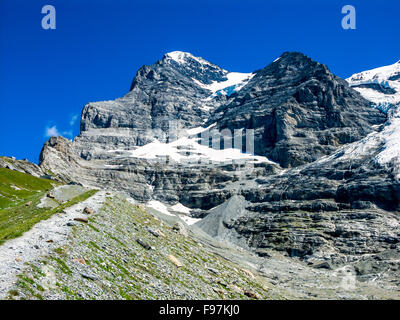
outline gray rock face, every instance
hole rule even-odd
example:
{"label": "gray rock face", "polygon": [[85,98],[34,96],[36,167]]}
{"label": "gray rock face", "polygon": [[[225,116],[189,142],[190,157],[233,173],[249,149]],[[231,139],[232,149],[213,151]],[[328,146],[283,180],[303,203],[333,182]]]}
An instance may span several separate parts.
{"label": "gray rock face", "polygon": [[[139,70],[129,93],[124,97],[115,101],[92,103],[86,106],[82,112],[81,135],[72,141],[59,137],[50,139],[43,148],[40,159],[40,168],[50,170],[62,179],[100,187],[125,191],[139,201],[157,200],[171,204],[179,202],[192,209],[193,216],[205,218],[196,225],[207,233],[250,249],[264,257],[270,248],[317,265],[329,260],[328,266],[353,262],[361,277],[374,268],[374,263],[365,259],[389,250],[391,259],[396,256],[400,240],[398,213],[400,209],[400,164],[395,150],[399,115],[394,111],[387,116],[373,107],[343,80],[331,74],[328,68],[299,53],[285,53],[277,60],[262,70],[256,72],[251,80],[238,91],[229,96],[215,96],[209,85],[224,81],[229,72],[187,54],[169,54],[153,65],[143,67]],[[130,151],[155,139],[169,143],[167,121],[177,120],[182,128],[192,128],[211,125],[218,129],[254,129],[255,152],[277,162],[193,164],[151,161],[145,157],[132,157]]]}
{"label": "gray rock face", "polygon": [[300,53],[292,53],[286,52],[280,58],[262,70],[258,71],[252,79],[230,102],[219,107],[208,120],[208,124],[216,123],[220,130],[227,128],[249,128],[255,130],[255,153],[266,156],[286,167],[291,167],[315,161],[322,156],[330,154],[340,146],[359,140],[374,130],[371,126],[383,123],[386,117],[378,111],[371,108],[370,103],[349,87],[345,81],[331,74],[326,66],[316,62]]}
{"label": "gray rock face", "polygon": [[195,225],[214,238],[223,241],[239,244],[243,247],[247,247],[247,244],[243,237],[238,233],[234,227],[236,221],[243,217],[247,216],[249,212],[246,209],[246,201],[243,196],[234,195],[222,204],[210,210],[207,216],[195,224]]}
{"label": "gray rock face", "polygon": [[248,245],[257,250],[261,248],[272,248],[283,251],[292,256],[297,256],[309,259],[331,259],[338,263],[355,260],[365,254],[376,254],[384,250],[396,249],[400,240],[399,218],[398,213],[400,209],[400,182],[398,174],[398,159],[384,163],[380,160],[383,152],[396,153],[396,149],[388,150],[387,141],[387,128],[396,129],[392,118],[383,131],[372,133],[360,141],[347,145],[329,156],[323,157],[313,163],[288,170],[278,175],[271,175],[258,180],[261,185],[256,189],[243,190],[242,194],[248,202],[243,207],[252,213],[240,218],[233,224],[233,228],[247,239]]}
{"label": "gray rock face", "polygon": [[53,137],[44,145],[40,158],[40,166],[45,170],[50,170],[61,179],[67,182],[77,182],[87,185],[110,189],[123,190],[139,201],[147,201],[153,199],[172,204],[179,202],[191,208],[198,208],[204,210],[210,209],[222,203],[246,185],[253,185],[255,178],[279,171],[278,165],[268,163],[260,163],[255,165],[225,164],[212,166],[200,164],[188,167],[172,165],[165,163],[156,163],[143,159],[123,158],[87,161],[78,156],[74,148],[74,143],[62,137]]}

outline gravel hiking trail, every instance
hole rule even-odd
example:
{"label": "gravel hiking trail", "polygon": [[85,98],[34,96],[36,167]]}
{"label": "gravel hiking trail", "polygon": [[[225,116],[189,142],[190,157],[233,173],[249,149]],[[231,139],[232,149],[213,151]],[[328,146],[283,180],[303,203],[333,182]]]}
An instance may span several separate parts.
{"label": "gravel hiking trail", "polygon": [[68,236],[71,229],[67,224],[77,218],[86,216],[82,210],[86,207],[93,209],[95,213],[102,205],[105,199],[106,191],[99,191],[96,194],[82,202],[76,204],[63,210],[63,212],[57,213],[48,219],[38,223],[20,237],[5,242],[0,248],[0,299],[3,299],[8,292],[10,288],[17,279],[17,275],[23,270],[25,264],[39,259],[43,256],[48,254],[51,250],[58,247],[67,241]]}

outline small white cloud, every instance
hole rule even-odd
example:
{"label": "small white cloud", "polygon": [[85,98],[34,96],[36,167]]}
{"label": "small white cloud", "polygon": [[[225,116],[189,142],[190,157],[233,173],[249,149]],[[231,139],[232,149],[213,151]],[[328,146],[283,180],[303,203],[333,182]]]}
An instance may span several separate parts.
{"label": "small white cloud", "polygon": [[59,133],[56,126],[55,125],[51,127],[46,127],[45,136],[48,137],[56,137],[61,135]]}
{"label": "small white cloud", "polygon": [[62,134],[63,136],[68,137],[72,137],[73,135],[73,134],[72,130],[68,130],[70,131],[63,131]]}
{"label": "small white cloud", "polygon": [[76,114],[70,117],[69,123],[70,127],[68,130],[62,131],[58,129],[56,123],[55,125],[53,121],[48,122],[48,124],[45,129],[45,137],[54,137],[63,136],[68,138],[72,138],[74,134],[73,133],[73,126],[77,121],[80,117]]}
{"label": "small white cloud", "polygon": [[76,122],[78,119],[78,115],[75,114],[74,116],[73,114],[70,120],[70,124],[69,122],[70,126],[73,126]]}

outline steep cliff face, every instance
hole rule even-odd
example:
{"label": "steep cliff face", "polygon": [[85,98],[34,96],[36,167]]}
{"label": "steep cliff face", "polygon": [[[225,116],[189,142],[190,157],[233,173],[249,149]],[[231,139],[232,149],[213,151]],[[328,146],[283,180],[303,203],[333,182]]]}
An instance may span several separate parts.
{"label": "steep cliff face", "polygon": [[[349,87],[345,81],[331,74],[327,67],[314,61],[301,53],[286,53],[265,68],[252,74],[245,74],[229,72],[191,54],[180,52],[173,52],[165,55],[163,59],[150,66],[142,66],[132,83],[131,91],[123,97],[112,101],[90,103],[83,108],[81,122],[81,134],[74,140],[74,151],[85,160],[110,158],[110,150],[131,150],[138,146],[146,145],[156,139],[161,142],[171,142],[185,130],[203,126],[221,130],[228,129],[233,133],[235,129],[254,129],[254,154],[267,157],[285,167],[291,167],[315,161],[320,157],[331,153],[339,147],[358,140],[375,130],[373,126],[383,123],[386,118],[384,114],[370,107],[370,103]],[[171,138],[171,131],[178,130],[177,136]]]}
{"label": "steep cliff face", "polygon": [[247,213],[227,223],[228,229],[245,237],[248,245],[262,255],[263,249],[270,248],[283,251],[292,256],[298,256],[310,261],[328,260],[340,264],[351,261],[355,262],[366,253],[373,256],[386,249],[392,260],[399,256],[398,245],[400,238],[398,213],[400,209],[399,150],[398,146],[389,144],[393,135],[398,135],[400,128],[397,123],[398,115],[393,113],[383,131],[372,133],[360,141],[347,145],[329,156],[323,157],[313,163],[285,171],[279,175],[273,175],[259,179],[260,186],[256,189],[243,190],[242,194],[246,201],[240,208]]}
{"label": "steep cliff face", "polygon": [[250,128],[255,130],[255,153],[264,155],[286,167],[292,167],[315,161],[322,156],[330,154],[340,146],[359,140],[374,130],[373,126],[385,122],[385,116],[378,111],[371,109],[370,103],[349,87],[345,81],[331,74],[326,66],[314,61],[301,53],[291,53],[287,52],[275,61],[262,70],[258,71],[249,83],[228,103],[218,108],[208,120],[208,124],[216,123],[218,129],[231,128]]}

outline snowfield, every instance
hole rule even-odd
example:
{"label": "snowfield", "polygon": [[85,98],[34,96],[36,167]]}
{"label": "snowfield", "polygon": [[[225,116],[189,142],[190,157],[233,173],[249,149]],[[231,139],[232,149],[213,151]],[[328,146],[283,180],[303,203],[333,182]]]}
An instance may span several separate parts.
{"label": "snowfield", "polygon": [[244,87],[252,78],[255,75],[251,73],[245,73],[231,72],[226,74],[227,80],[220,82],[215,81],[211,84],[204,84],[197,80],[193,79],[194,82],[200,86],[212,92],[212,94],[205,100],[210,100],[219,95],[226,95],[228,96],[238,91]]}
{"label": "snowfield", "polygon": [[[400,103],[400,60],[397,63],[390,65],[354,74],[349,78],[347,80],[351,86],[361,94],[365,98],[376,104],[378,108],[385,112],[394,104]],[[376,85],[380,86],[384,89],[388,89],[387,93],[382,92],[373,88],[363,87],[358,87],[364,85]],[[395,93],[391,93],[394,89]]]}
{"label": "snowfield", "polygon": [[[389,118],[387,125],[382,132],[383,137],[385,142],[385,146],[383,150],[379,154],[376,158],[379,164],[383,165],[394,162],[400,165],[400,105],[396,109],[392,109]],[[400,169],[398,165],[396,169],[396,178],[400,180]]]}
{"label": "snowfield", "polygon": [[150,143],[131,151],[111,150],[108,152],[124,152],[124,156],[135,158],[157,161],[169,161],[173,163],[177,163],[194,164],[203,163],[207,164],[212,163],[231,163],[235,161],[240,161],[263,162],[272,163],[267,157],[251,155],[253,154],[243,153],[238,149],[230,148],[218,150],[202,145],[197,142],[198,138],[192,138],[184,137],[170,143],[162,143],[156,139]]}
{"label": "snowfield", "polygon": [[[397,179],[400,179],[400,61],[394,64],[358,73],[353,75],[347,79],[350,85],[364,97],[374,103],[377,108],[388,114],[389,119],[384,129],[377,135],[384,140],[384,147],[375,158],[379,164],[385,166],[389,164],[394,164],[394,173]],[[375,135],[371,135],[363,139],[366,141]],[[368,87],[359,87],[365,85]]]}

